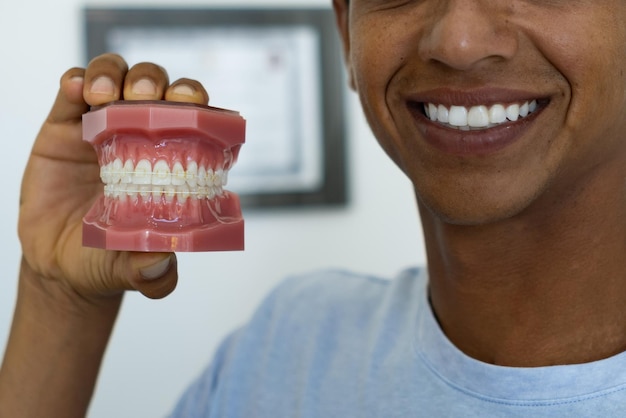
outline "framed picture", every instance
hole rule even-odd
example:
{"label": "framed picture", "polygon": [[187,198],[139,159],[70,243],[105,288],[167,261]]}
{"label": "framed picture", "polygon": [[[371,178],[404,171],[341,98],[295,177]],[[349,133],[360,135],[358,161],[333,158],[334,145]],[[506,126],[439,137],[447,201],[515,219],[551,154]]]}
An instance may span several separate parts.
{"label": "framed picture", "polygon": [[166,68],[172,81],[181,77],[193,78],[203,83],[209,93],[211,105],[239,111],[247,121],[246,143],[242,149],[238,161],[229,174],[228,189],[239,194],[244,207],[344,205],[347,200],[345,121],[345,77],[333,13],[330,9],[216,9],[88,8],[84,12],[87,60],[106,52],[118,52],[131,64],[146,61],[156,62]]}

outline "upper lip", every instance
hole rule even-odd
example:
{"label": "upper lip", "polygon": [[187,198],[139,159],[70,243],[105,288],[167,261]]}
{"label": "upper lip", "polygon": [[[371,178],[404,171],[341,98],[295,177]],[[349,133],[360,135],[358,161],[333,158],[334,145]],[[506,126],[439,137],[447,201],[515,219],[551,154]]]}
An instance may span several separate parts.
{"label": "upper lip", "polygon": [[527,101],[536,100],[541,101],[547,99],[547,95],[528,91],[504,88],[484,88],[469,90],[460,90],[449,88],[438,88],[409,95],[405,98],[408,102],[421,103],[430,103],[447,106],[464,106],[469,107],[473,106],[486,105],[523,103]]}

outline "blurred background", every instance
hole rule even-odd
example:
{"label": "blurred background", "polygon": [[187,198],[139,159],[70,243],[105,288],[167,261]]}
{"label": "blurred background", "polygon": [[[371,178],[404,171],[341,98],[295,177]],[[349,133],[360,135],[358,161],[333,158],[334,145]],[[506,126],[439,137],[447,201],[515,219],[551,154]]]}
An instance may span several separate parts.
{"label": "blurred background", "polygon": [[[319,269],[338,268],[389,278],[408,266],[423,264],[425,259],[420,227],[410,183],[382,152],[368,128],[355,95],[346,89],[346,123],[348,196],[346,205],[310,208],[244,210],[246,225],[246,250],[242,252],[179,254],[179,286],[172,295],[161,301],[147,300],[136,294],[127,295],[104,361],[98,386],[89,414],[90,418],[128,418],[165,416],[189,383],[201,372],[224,336],[246,321],[264,296],[279,282],[289,276]],[[32,142],[54,99],[61,74],[70,67],[86,65],[83,13],[84,7],[249,7],[288,8],[309,7],[330,8],[330,0],[197,0],[180,3],[135,0],[96,2],[81,0],[58,0],[51,2],[0,2],[0,136],[5,173],[1,177],[4,204],[0,206],[1,262],[4,272],[0,282],[0,354],[4,351],[15,301],[20,248],[16,230],[20,180]]]}

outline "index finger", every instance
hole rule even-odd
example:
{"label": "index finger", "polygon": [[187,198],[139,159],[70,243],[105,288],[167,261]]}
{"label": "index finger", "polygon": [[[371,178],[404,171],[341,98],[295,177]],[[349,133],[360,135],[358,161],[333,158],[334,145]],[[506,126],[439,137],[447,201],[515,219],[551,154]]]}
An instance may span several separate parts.
{"label": "index finger", "polygon": [[92,106],[97,106],[120,99],[122,95],[124,80],[128,71],[128,65],[122,57],[116,54],[103,54],[91,60],[86,69],[84,78],[85,80],[83,94],[85,102]]}

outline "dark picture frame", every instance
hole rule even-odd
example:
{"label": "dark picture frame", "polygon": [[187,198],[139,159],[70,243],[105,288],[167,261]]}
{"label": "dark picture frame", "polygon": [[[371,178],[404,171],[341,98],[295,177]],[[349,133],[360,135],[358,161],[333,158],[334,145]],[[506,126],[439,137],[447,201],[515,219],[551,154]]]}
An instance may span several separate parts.
{"label": "dark picture frame", "polygon": [[[226,8],[89,8],[84,9],[85,36],[85,53],[87,61],[104,52],[116,52],[139,61],[155,61],[169,70],[179,68],[182,74],[169,74],[172,80],[183,76],[197,79],[208,87],[212,105],[239,110],[248,123],[247,142],[242,149],[239,161],[230,172],[228,189],[239,194],[244,208],[339,206],[347,203],[347,181],[345,99],[345,74],[332,10],[323,8],[268,9]],[[215,97],[212,92],[225,84],[233,93]],[[214,74],[220,81],[218,88],[203,78],[203,74]],[[225,97],[234,101],[223,105]],[[233,61],[232,68],[224,64]]]}

